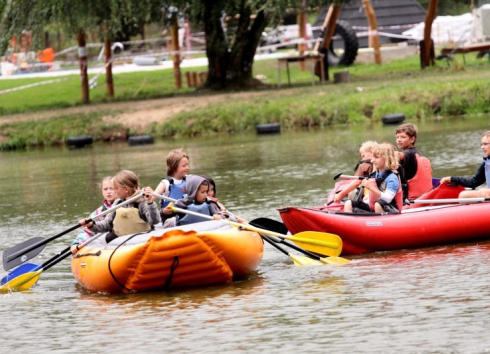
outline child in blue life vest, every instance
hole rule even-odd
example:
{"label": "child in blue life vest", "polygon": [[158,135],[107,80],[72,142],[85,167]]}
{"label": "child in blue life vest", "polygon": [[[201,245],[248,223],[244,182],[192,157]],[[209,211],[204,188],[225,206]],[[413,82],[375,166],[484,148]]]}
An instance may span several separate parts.
{"label": "child in blue life vest", "polygon": [[[166,170],[167,175],[158,185],[155,190],[155,194],[161,194],[174,199],[181,199],[186,193],[186,177],[189,170],[189,156],[179,148],[170,152],[167,157],[166,164],[167,165]],[[165,200],[160,200],[161,214],[162,221],[166,228],[165,221],[169,218],[171,218],[173,213],[172,209],[168,206],[170,202]],[[156,198],[152,196],[152,201],[156,201]]]}
{"label": "child in blue life vest", "polygon": [[[214,220],[219,220],[223,218],[220,212],[218,205],[207,198],[209,186],[210,184],[204,177],[196,175],[188,175],[186,181],[186,187],[187,195],[172,204],[177,208],[184,209],[197,213],[213,217]],[[171,222],[167,223],[164,227],[169,227],[189,224],[206,221],[208,219],[197,216],[183,213],[173,213],[174,216]]]}
{"label": "child in blue life vest", "polygon": [[397,171],[399,166],[397,158],[395,156],[395,150],[393,146],[385,143],[377,145],[373,150],[373,166],[376,171],[371,176],[372,178],[362,180],[361,185],[369,190],[368,197],[368,202],[360,201],[353,201],[349,200],[344,204],[344,212],[365,213],[382,213],[399,214],[402,208],[402,193],[401,186]]}
{"label": "child in blue life vest", "polygon": [[157,206],[152,200],[153,191],[151,187],[146,187],[141,190],[139,187],[139,181],[137,176],[132,171],[124,170],[115,175],[112,181],[117,198],[113,204],[116,205],[138,194],[144,192],[146,196],[139,199],[135,202],[120,208],[106,215],[105,220],[86,223],[87,219],[82,219],[79,223],[83,226],[87,227],[93,232],[98,233],[110,231],[105,238],[108,243],[117,237],[142,232],[148,232],[161,221]]}
{"label": "child in blue life vest", "polygon": [[[89,218],[93,220],[100,221],[104,220],[105,216],[98,218],[98,215],[111,207],[116,198],[114,191],[112,180],[112,177],[106,177],[102,180],[101,187],[101,191],[104,198],[103,205],[96,209],[89,217]],[[96,234],[85,227],[78,235],[72,243],[71,248],[72,252],[76,253],[77,249],[75,248],[80,244],[84,243]]]}
{"label": "child in blue life vest", "polygon": [[207,176],[203,176],[209,183],[208,196],[208,200],[212,201],[212,202],[216,203],[219,208],[221,214],[226,217],[229,218],[231,217],[231,221],[235,221],[239,223],[248,223],[248,221],[247,220],[229,212],[223,204],[219,202],[217,198],[216,197],[216,185],[213,179]]}
{"label": "child in blue life vest", "polygon": [[474,176],[470,178],[460,177],[452,176],[454,177],[445,177],[440,180],[440,184],[454,183],[465,187],[474,189],[486,182],[486,188],[482,188],[478,190],[464,191],[459,194],[459,198],[486,198],[490,197],[490,131],[486,131],[482,136],[480,146],[483,152],[483,162],[481,163]]}

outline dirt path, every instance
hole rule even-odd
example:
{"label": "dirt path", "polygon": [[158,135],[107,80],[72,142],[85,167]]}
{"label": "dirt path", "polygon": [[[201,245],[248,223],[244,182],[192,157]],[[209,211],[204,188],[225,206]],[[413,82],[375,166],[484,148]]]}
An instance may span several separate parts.
{"label": "dirt path", "polygon": [[[15,122],[48,119],[56,117],[83,114],[99,111],[104,111],[109,113],[102,119],[106,122],[119,123],[128,128],[132,128],[138,131],[145,129],[151,122],[162,123],[167,119],[178,113],[193,110],[211,104],[232,100],[248,99],[261,96],[270,95],[270,91],[265,91],[230,93],[222,94],[205,94],[193,96],[185,96],[157,99],[138,101],[109,103],[97,104],[45,111],[32,112],[0,117],[0,124]],[[287,90],[282,93],[290,92]]]}

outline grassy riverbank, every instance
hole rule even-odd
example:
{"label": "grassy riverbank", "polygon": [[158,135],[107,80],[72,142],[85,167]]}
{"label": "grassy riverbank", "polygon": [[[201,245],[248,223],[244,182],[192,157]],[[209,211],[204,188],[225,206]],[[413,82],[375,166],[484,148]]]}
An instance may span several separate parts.
{"label": "grassy riverbank", "polygon": [[[106,101],[104,77],[100,76],[98,87],[91,91],[91,109],[86,112],[58,112],[54,118],[18,121],[10,118],[6,124],[7,115],[20,112],[31,115],[44,110],[59,110],[65,107],[80,106],[79,98],[80,90],[78,76],[67,77],[67,80],[0,95],[0,114],[1,150],[29,146],[62,144],[68,136],[91,134],[97,140],[101,139],[105,132],[116,129],[130,130],[134,128],[123,120],[107,120],[102,117],[121,115],[123,109],[118,108],[118,102],[182,95],[182,108],[164,120],[154,122],[138,131],[159,136],[189,136],[253,130],[256,124],[268,122],[279,122],[287,129],[307,127],[322,127],[334,124],[358,123],[366,121],[378,121],[385,114],[398,112],[406,114],[407,120],[414,121],[435,116],[449,116],[480,113],[488,113],[490,109],[490,65],[486,59],[480,60],[467,56],[467,67],[459,61],[448,67],[445,62],[438,62],[438,67],[419,70],[419,56],[415,56],[381,65],[369,64],[357,64],[348,68],[331,68],[330,77],[335,71],[346,70],[350,71],[351,83],[335,85],[330,81],[324,85],[311,86],[311,76],[308,71],[302,72],[295,66],[291,66],[291,86],[284,85],[287,73],[282,69],[282,87],[277,89],[277,60],[259,61],[255,63],[254,75],[260,77],[269,86],[258,91],[242,94],[239,99],[234,98],[233,93],[194,93],[188,88],[178,91],[173,88],[172,70],[120,74],[115,76],[116,92],[116,101],[110,110],[96,107]],[[15,80],[0,80],[0,91],[11,88],[43,81],[47,79],[19,79]],[[185,108],[189,103],[196,100],[215,102],[190,110]],[[161,109],[165,110],[166,99],[162,99]],[[217,95],[225,96],[220,100],[216,100]],[[192,69],[198,72],[204,68]]]}

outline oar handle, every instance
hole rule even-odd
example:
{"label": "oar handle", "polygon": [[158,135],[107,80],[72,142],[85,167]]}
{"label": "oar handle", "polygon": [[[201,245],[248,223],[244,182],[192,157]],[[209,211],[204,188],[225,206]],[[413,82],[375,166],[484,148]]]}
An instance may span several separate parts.
{"label": "oar handle", "polygon": [[[17,258],[22,255],[29,252],[54,240],[82,226],[81,224],[76,224],[68,229],[61,232],[53,236],[38,242],[24,249],[18,251],[12,254],[8,255],[7,262]],[[113,211],[124,206],[133,202],[144,196],[144,193],[141,193],[117,205],[112,207],[101,213],[97,217],[104,216]],[[91,219],[86,220],[89,222],[94,221]]]}
{"label": "oar handle", "polygon": [[453,198],[451,199],[435,199],[419,200],[415,200],[411,202],[413,203],[422,204],[426,204],[435,203],[433,204],[442,203],[471,203],[486,202],[490,201],[490,198]]}
{"label": "oar handle", "polygon": [[284,249],[268,238],[267,236],[260,234],[260,235],[264,241],[265,241],[277,249],[281,252],[289,256],[289,252],[288,252]]}

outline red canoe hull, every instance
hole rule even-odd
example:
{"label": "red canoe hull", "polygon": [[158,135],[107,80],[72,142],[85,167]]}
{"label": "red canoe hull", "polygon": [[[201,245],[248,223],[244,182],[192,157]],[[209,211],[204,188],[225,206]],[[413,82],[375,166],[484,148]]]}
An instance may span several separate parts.
{"label": "red canoe hull", "polygon": [[304,231],[315,231],[332,233],[340,236],[343,242],[343,248],[342,255],[356,255],[378,251],[386,251],[418,248],[453,243],[486,239],[490,239],[490,231],[487,218],[490,213],[490,202],[464,205],[453,205],[437,208],[420,208],[407,213],[391,215],[371,214],[355,214],[315,209],[291,207],[279,209],[281,217],[292,234]]}

